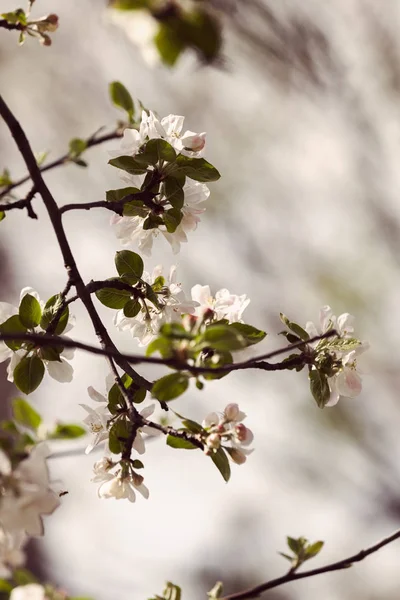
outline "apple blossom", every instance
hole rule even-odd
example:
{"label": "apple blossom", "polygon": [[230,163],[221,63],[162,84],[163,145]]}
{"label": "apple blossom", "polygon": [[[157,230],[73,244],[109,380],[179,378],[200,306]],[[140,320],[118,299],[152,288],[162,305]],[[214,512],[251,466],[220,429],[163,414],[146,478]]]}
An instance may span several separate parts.
{"label": "apple blossom", "polygon": [[195,311],[195,315],[202,318],[206,312],[211,310],[214,314],[214,320],[227,319],[229,323],[242,322],[242,316],[244,311],[250,302],[246,295],[239,296],[232,294],[226,289],[222,289],[216,292],[215,297],[212,297],[209,285],[203,286],[196,284],[191,291],[191,296],[193,300],[198,302],[199,304]]}
{"label": "apple blossom", "polygon": [[143,477],[134,473],[130,473],[125,475],[120,471],[111,478],[102,483],[98,491],[99,497],[105,499],[113,498],[118,499],[127,499],[133,503],[136,499],[135,490],[139,491],[144,498],[148,499],[149,495],[149,490],[143,483]]}
{"label": "apple blossom", "polygon": [[205,440],[205,453],[209,454],[215,451],[228,441],[231,445],[225,448],[232,460],[238,464],[243,464],[246,460],[247,455],[251,454],[253,450],[244,447],[250,445],[254,437],[252,431],[241,422],[247,417],[235,403],[230,403],[225,408],[221,416],[214,412],[208,414],[202,422],[202,426],[208,434]]}

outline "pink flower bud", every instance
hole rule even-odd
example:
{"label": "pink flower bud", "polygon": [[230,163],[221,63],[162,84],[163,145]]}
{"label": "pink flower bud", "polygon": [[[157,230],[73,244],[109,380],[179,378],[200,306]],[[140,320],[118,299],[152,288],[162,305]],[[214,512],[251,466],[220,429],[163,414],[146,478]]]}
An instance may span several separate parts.
{"label": "pink flower bud", "polygon": [[229,421],[236,421],[238,417],[240,412],[239,409],[238,404],[234,403],[229,403],[226,407],[224,411],[225,418]]}
{"label": "pink flower bud", "polygon": [[234,448],[232,448],[229,452],[229,454],[232,460],[237,464],[242,464],[246,462],[247,458],[243,452],[238,449]]}
{"label": "pink flower bud", "polygon": [[246,439],[248,430],[246,426],[242,424],[238,424],[235,428],[235,430],[237,437],[240,442],[244,442]]}

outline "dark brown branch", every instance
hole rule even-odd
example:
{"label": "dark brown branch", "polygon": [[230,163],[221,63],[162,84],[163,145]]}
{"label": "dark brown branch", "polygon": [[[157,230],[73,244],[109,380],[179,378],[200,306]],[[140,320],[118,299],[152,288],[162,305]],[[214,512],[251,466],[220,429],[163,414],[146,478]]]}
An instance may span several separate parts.
{"label": "dark brown branch", "polygon": [[[196,367],[187,364],[173,359],[166,359],[148,356],[124,353],[118,351],[115,347],[105,348],[101,348],[65,337],[53,335],[34,333],[17,333],[0,333],[0,341],[12,341],[33,342],[37,347],[54,346],[61,346],[69,348],[81,349],[90,353],[108,357],[108,358],[121,359],[131,364],[138,364],[143,363],[161,365],[171,367],[177,370],[187,371],[193,374],[199,374],[227,372],[251,368],[262,368],[269,371],[282,370],[289,368],[293,365],[287,361],[280,363],[268,363],[268,368],[259,366],[261,358],[265,358],[267,355],[260,357],[256,357],[248,361],[240,362],[218,368]],[[269,359],[299,347],[299,343],[272,351],[268,355]],[[327,337],[327,333],[322,336],[317,336],[309,340],[311,343],[320,339]],[[307,364],[307,357],[301,354],[298,356],[303,358],[303,364]],[[306,343],[302,341],[302,346]]]}
{"label": "dark brown branch", "polygon": [[153,385],[133,370],[131,366],[122,358],[110,337],[92,301],[91,297],[81,276],[72,253],[62,222],[62,217],[56,202],[43,179],[40,168],[38,166],[28,140],[21,126],[0,95],[0,113],[7,125],[27,166],[30,176],[37,191],[41,195],[53,227],[69,278],[72,282],[87,311],[96,334],[104,350],[114,352],[116,362],[137,384],[150,390]]}
{"label": "dark brown branch", "polygon": [[[116,129],[116,130],[98,137],[95,134],[86,139],[86,149],[90,148],[108,141],[120,138],[123,135],[121,129]],[[68,163],[72,162],[69,152],[64,154],[64,155],[41,167],[37,167],[41,174],[43,173]],[[31,175],[29,174],[9,185],[0,192],[0,200],[14,189],[25,183],[31,179]]]}
{"label": "dark brown branch", "polygon": [[15,209],[27,209],[28,216],[31,218],[36,219],[38,218],[32,207],[32,201],[36,193],[35,187],[32,188],[27,195],[26,198],[13,202],[4,205],[0,205],[0,211],[5,212]]}
{"label": "dark brown branch", "polygon": [[302,572],[294,572],[289,571],[286,575],[269,581],[249,589],[222,597],[221,600],[247,600],[260,597],[266,591],[296,580],[307,578],[326,573],[345,569],[351,567],[353,563],[359,562],[363,560],[367,557],[400,538],[400,530],[399,530],[370,547],[342,560],[330,564],[323,567]]}
{"label": "dark brown branch", "polygon": [[11,23],[5,19],[0,19],[0,28],[3,28],[10,31],[13,30],[23,31],[26,28],[20,23]]}
{"label": "dark brown branch", "polygon": [[188,431],[181,431],[177,430],[170,426],[164,426],[158,423],[142,418],[142,424],[160,431],[166,435],[171,435],[178,438],[183,439],[191,443],[199,448],[203,450],[204,449],[204,445],[196,434],[192,433]]}

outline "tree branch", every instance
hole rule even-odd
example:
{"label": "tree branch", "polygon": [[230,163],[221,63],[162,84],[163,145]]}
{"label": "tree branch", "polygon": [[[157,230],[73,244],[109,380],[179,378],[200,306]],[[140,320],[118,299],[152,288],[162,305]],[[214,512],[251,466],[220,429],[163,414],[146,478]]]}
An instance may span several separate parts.
{"label": "tree branch", "polygon": [[22,31],[26,28],[20,23],[11,23],[5,19],[0,19],[0,28],[4,28],[9,31],[14,30]]}
{"label": "tree branch", "polygon": [[362,561],[367,557],[400,538],[400,530],[399,530],[370,547],[342,560],[332,563],[323,567],[302,572],[289,572],[285,575],[241,592],[224,596],[219,600],[247,600],[260,597],[266,591],[295,580],[307,578],[326,573],[345,569],[351,567],[353,563]]}
{"label": "tree branch", "polygon": [[32,201],[36,193],[35,187],[32,187],[25,198],[17,201],[8,203],[4,205],[0,205],[0,211],[5,212],[15,209],[22,209],[26,208],[29,217],[34,219],[38,218],[32,207]]}
{"label": "tree branch", "polygon": [[2,97],[0,95],[0,113],[7,125],[24,160],[35,188],[42,198],[52,224],[64,261],[64,265],[67,271],[69,279],[73,284],[87,311],[96,334],[104,350],[114,351],[116,362],[137,384],[150,390],[153,385],[133,370],[131,366],[122,358],[110,337],[92,301],[90,293],[87,289],[78,269],[67,238],[62,222],[62,217],[58,206],[43,178],[27,138],[21,126],[10,110]]}
{"label": "tree branch", "polygon": [[[120,138],[123,134],[120,128],[118,128],[111,132],[98,137],[97,136],[97,132],[86,139],[86,149],[90,148],[108,141]],[[69,153],[65,153],[65,154],[51,162],[41,167],[37,167],[41,174],[43,173],[68,163],[72,162]],[[0,193],[0,199],[7,195],[14,189],[25,183],[31,179],[31,175],[29,174],[12,183],[3,189]],[[2,206],[0,210],[5,210]],[[19,208],[16,205],[15,208]]]}
{"label": "tree branch", "polygon": [[[302,342],[272,351],[267,355],[265,354],[260,357],[254,357],[252,360],[235,363],[218,368],[206,367],[198,367],[192,366],[174,359],[167,359],[141,355],[125,353],[120,352],[115,346],[108,348],[92,346],[92,345],[77,341],[67,337],[46,334],[32,333],[17,333],[0,333],[0,341],[18,341],[34,343],[37,347],[60,346],[78,349],[94,354],[116,359],[122,359],[130,364],[138,364],[142,363],[159,365],[171,367],[177,370],[187,371],[193,374],[213,374],[223,372],[229,372],[243,369],[256,368],[260,368],[271,371],[283,370],[293,367],[292,363],[288,361],[284,361],[281,363],[260,363],[259,361],[267,357],[272,358],[283,353],[292,351],[307,342]],[[309,339],[311,343],[327,337],[327,334]],[[300,353],[299,358],[303,357],[303,364],[307,364],[307,357]]]}

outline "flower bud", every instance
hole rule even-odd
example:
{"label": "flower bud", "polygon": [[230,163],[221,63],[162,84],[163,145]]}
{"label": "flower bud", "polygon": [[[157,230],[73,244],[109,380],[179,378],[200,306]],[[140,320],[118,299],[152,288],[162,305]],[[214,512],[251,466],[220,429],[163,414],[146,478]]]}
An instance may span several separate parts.
{"label": "flower bud", "polygon": [[246,426],[241,423],[235,427],[235,432],[238,439],[241,442],[245,441],[247,436],[247,432],[248,430]]}
{"label": "flower bud", "polygon": [[229,454],[231,458],[236,464],[240,465],[246,462],[247,458],[243,452],[236,448],[232,448],[231,450],[230,448]]}

